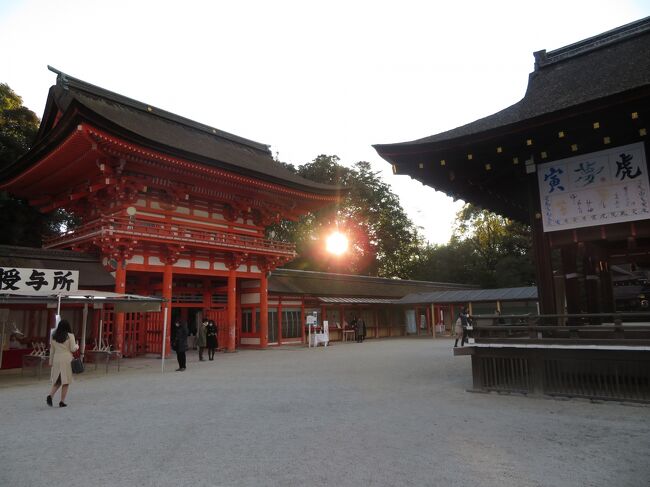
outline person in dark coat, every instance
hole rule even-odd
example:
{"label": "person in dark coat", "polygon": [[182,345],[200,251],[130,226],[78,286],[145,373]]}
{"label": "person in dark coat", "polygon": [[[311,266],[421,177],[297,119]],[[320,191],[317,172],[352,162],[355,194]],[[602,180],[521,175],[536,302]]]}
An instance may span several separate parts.
{"label": "person in dark coat", "polygon": [[218,346],[218,331],[214,321],[210,319],[206,328],[206,343],[208,351],[208,359],[213,361],[214,357],[215,351]]}
{"label": "person in dark coat", "polygon": [[175,330],[173,337],[172,345],[172,349],[176,351],[179,368],[175,371],[184,371],[186,368],[186,354],[187,346],[188,330],[183,324],[178,321],[176,321],[174,326]]}
{"label": "person in dark coat", "polygon": [[365,338],[366,332],[366,326],[365,322],[362,317],[357,320],[356,327],[356,342],[359,343],[363,342]]}

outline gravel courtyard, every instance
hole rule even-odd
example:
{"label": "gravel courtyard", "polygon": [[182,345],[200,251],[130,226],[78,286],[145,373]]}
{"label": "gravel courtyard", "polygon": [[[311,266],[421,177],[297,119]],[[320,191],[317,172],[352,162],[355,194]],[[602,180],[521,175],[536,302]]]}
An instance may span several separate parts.
{"label": "gravel courtyard", "polygon": [[468,393],[471,384],[470,357],[453,357],[450,339],[403,339],[336,344],[325,349],[281,348],[216,355],[215,361],[197,362],[196,352],[189,352],[187,371],[174,373],[175,360],[168,360],[164,375],[157,359],[124,360],[121,372],[87,371],[72,385],[65,409],[46,407],[45,400],[50,382],[12,373],[0,374],[0,409],[2,416],[0,451],[0,485],[7,486],[244,486],[541,486],[650,487],[650,406]]}

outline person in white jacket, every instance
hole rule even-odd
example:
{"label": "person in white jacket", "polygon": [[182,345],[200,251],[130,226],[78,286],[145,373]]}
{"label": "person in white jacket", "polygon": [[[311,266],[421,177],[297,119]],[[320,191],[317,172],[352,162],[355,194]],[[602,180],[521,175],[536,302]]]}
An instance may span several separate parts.
{"label": "person in white jacket", "polygon": [[51,366],[51,380],[52,386],[50,394],[47,396],[46,401],[49,406],[53,406],[52,398],[61,386],[61,394],[59,407],[66,407],[65,399],[68,391],[69,385],[72,381],[72,373],[71,362],[73,358],[73,354],[79,347],[76,342],[69,323],[67,320],[61,320],[53,334],[50,346],[49,363]]}

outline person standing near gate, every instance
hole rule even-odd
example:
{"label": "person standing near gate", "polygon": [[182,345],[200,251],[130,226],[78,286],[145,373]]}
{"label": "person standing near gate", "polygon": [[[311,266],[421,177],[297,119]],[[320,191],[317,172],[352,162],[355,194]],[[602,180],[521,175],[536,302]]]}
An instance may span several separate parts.
{"label": "person standing near gate", "polygon": [[204,318],[197,332],[196,339],[196,344],[198,348],[199,356],[199,361],[204,361],[203,354],[204,349],[206,346],[206,331],[208,324],[208,319]]}
{"label": "person standing near gate", "polygon": [[179,321],[175,321],[175,332],[172,343],[172,349],[176,351],[179,368],[175,371],[182,371],[186,370],[186,353],[187,347],[188,329]]}
{"label": "person standing near gate", "polygon": [[217,328],[213,320],[209,320],[206,329],[206,343],[208,351],[208,360],[214,360],[215,351],[218,345],[218,341],[217,334],[218,333]]}

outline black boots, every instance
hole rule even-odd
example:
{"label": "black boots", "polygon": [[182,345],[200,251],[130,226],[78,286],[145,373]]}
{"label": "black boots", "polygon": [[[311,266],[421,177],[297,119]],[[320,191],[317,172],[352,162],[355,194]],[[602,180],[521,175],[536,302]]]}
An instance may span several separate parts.
{"label": "black boots", "polygon": [[46,402],[48,406],[52,407],[53,405],[52,397],[49,394],[46,398]]}

